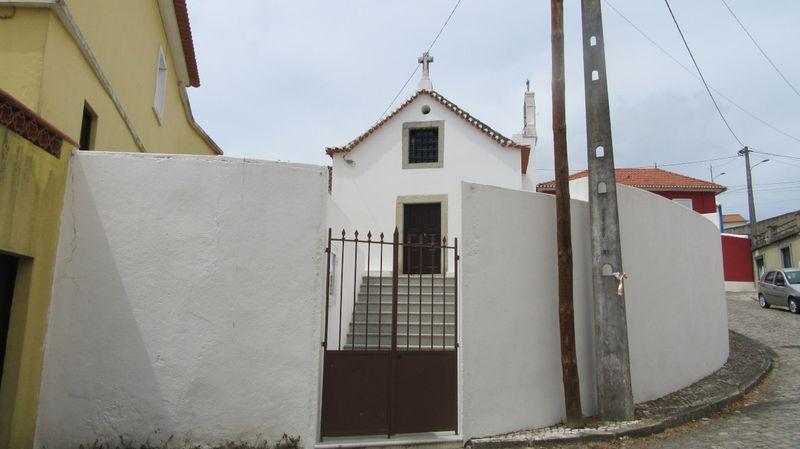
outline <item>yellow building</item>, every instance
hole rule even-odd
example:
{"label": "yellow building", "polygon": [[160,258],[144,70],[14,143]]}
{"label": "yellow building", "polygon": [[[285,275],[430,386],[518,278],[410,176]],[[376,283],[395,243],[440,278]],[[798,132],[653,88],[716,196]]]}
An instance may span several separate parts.
{"label": "yellow building", "polygon": [[192,118],[186,88],[200,85],[185,0],[0,0],[0,369],[0,448],[32,448],[47,321],[51,295],[53,270],[69,157],[71,149],[217,155],[223,153]]}
{"label": "yellow building", "polygon": [[796,211],[758,222],[760,234],[753,236],[753,258],[757,277],[766,271],[783,268],[791,268],[800,267],[800,211]]}

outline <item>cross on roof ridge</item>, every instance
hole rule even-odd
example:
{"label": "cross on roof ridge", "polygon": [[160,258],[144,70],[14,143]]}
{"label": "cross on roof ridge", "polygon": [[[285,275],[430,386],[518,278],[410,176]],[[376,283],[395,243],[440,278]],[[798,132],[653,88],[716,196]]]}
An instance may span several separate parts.
{"label": "cross on roof ridge", "polygon": [[434,62],[434,58],[426,51],[422,56],[418,58],[418,63],[422,64],[423,69],[421,78],[418,85],[418,91],[420,90],[433,91],[432,84],[430,79],[429,64]]}

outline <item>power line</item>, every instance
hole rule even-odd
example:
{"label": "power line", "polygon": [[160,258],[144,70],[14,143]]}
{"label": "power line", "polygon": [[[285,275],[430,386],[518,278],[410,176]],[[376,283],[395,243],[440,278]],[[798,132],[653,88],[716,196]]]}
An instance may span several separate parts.
{"label": "power line", "polygon": [[773,162],[774,162],[790,166],[800,168],[800,165],[791,163],[786,161],[780,160],[773,160]]}
{"label": "power line", "polygon": [[733,130],[721,110],[708,85],[690,48],[669,3],[669,0],[664,0],[674,23],[688,52],[701,80],[717,111],[728,129],[737,142],[744,147],[744,143],[739,138]]}
{"label": "power line", "polygon": [[[754,183],[753,186],[771,186],[775,185],[794,184],[800,184],[800,180],[796,180],[794,181],[783,181],[779,182],[761,183]],[[742,188],[746,188],[746,184],[731,184],[726,186],[731,190],[736,190]]]}
{"label": "power line", "polygon": [[417,64],[414,70],[403,84],[402,86],[386,108],[379,117],[377,121],[380,121],[386,114],[395,102],[405,89],[405,88],[417,72],[419,69],[419,64]]}
{"label": "power line", "polygon": [[[386,108],[376,121],[380,121],[386,114],[394,104],[398,97],[400,96],[419,69],[420,64],[418,62],[413,71]],[[449,15],[428,47],[427,52],[431,50],[438,40],[447,25],[450,21],[454,13],[460,4],[462,0],[457,0]]]}
{"label": "power line", "polygon": [[773,68],[798,97],[800,97],[800,92],[789,80],[776,65],[759,44],[745,26],[740,19],[739,19],[725,0],[720,0],[724,5],[753,43],[759,51]]}
{"label": "power line", "polygon": [[[643,37],[671,60],[694,78],[702,81],[698,75],[670,53],[663,47],[640,28],[612,4],[607,0],[603,0],[606,5],[611,9]],[[800,138],[796,137],[764,120],[752,112],[743,107],[722,92],[710,85],[709,88],[720,97],[744,113],[776,132],[796,141],[800,142]]]}
{"label": "power line", "polygon": [[660,167],[667,167],[674,166],[689,165],[703,163],[711,162],[715,161],[733,159],[740,157],[738,156],[730,156],[726,157],[722,157],[703,160],[683,162],[663,164],[656,164]]}
{"label": "power line", "polygon": [[751,152],[755,153],[785,158],[796,160],[800,160],[800,157],[784,155],[773,153],[766,152],[755,150]]}
{"label": "power line", "polygon": [[445,21],[437,34],[427,49],[428,53],[433,47],[438,40],[442,33],[444,29],[451,19],[454,13],[460,4],[462,0],[458,0]]}

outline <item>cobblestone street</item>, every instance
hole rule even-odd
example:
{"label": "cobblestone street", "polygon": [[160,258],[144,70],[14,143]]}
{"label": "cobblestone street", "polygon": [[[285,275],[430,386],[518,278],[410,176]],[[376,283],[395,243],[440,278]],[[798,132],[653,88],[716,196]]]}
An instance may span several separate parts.
{"label": "cobblestone street", "polygon": [[731,329],[757,340],[772,348],[779,356],[773,370],[764,383],[746,396],[740,405],[731,412],[717,414],[709,419],[699,420],[648,438],[601,443],[557,446],[562,449],[581,448],[677,449],[696,448],[731,449],[747,448],[800,449],[800,316],[791,314],[787,310],[776,308],[762,310],[754,300],[752,294],[728,294],[728,311]]}

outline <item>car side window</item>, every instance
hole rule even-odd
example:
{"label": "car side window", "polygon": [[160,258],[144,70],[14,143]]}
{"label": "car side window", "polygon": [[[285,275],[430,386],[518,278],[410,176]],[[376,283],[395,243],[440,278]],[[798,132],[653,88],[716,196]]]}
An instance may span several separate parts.
{"label": "car side window", "polygon": [[776,272],[775,279],[775,285],[781,286],[785,286],[786,284],[785,279],[782,273],[780,272]]}
{"label": "car side window", "polygon": [[771,271],[769,272],[768,272],[765,278],[765,282],[768,283],[773,283],[775,277],[775,273],[777,272]]}

